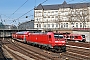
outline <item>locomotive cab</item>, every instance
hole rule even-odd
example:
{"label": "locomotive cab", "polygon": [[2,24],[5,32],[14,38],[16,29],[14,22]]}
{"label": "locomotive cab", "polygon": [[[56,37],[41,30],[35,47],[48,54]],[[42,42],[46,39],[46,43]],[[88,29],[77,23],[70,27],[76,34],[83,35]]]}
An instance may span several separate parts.
{"label": "locomotive cab", "polygon": [[55,44],[54,48],[58,51],[66,51],[66,42],[63,35],[59,33],[54,33]]}
{"label": "locomotive cab", "polygon": [[59,34],[54,34],[55,41],[55,45],[62,45],[60,46],[65,45],[65,40],[63,35]]}
{"label": "locomotive cab", "polygon": [[82,39],[83,37],[82,42],[84,42],[86,41],[85,35],[82,35]]}

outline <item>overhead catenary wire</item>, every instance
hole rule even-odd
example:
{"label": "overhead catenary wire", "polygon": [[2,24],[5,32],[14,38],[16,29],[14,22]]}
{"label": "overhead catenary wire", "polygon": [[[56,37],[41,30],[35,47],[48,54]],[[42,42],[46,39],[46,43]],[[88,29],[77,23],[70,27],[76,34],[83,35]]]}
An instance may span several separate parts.
{"label": "overhead catenary wire", "polygon": [[[15,19],[13,21],[18,20],[30,12],[33,11],[35,7],[30,10],[19,17]],[[48,1],[48,0],[46,0],[40,3],[40,4],[42,4]],[[71,0],[67,2],[71,2],[76,0]],[[35,5],[36,5],[36,1],[35,1]],[[84,1],[84,0],[83,0]],[[86,0],[85,1],[86,1]]]}
{"label": "overhead catenary wire", "polygon": [[[16,19],[13,20],[18,20],[19,19],[30,12],[34,10],[35,7],[33,8],[27,12],[22,15]],[[46,0],[41,3],[39,4],[43,4],[49,0]]]}
{"label": "overhead catenary wire", "polygon": [[[24,14],[19,17],[19,18],[13,20],[18,20],[19,19],[25,15],[33,10],[34,10],[35,7],[34,8],[30,10]],[[42,2],[39,4],[43,4],[49,0],[46,0]],[[36,7],[36,0],[35,1],[35,5]],[[75,0],[72,0],[68,2],[74,1]]]}
{"label": "overhead catenary wire", "polygon": [[13,14],[14,14],[23,6],[29,1],[27,0],[25,2],[25,3],[20,6]]}
{"label": "overhead catenary wire", "polygon": [[9,16],[7,20],[10,19],[11,16],[13,15],[22,7],[29,1],[27,0],[17,9]]}

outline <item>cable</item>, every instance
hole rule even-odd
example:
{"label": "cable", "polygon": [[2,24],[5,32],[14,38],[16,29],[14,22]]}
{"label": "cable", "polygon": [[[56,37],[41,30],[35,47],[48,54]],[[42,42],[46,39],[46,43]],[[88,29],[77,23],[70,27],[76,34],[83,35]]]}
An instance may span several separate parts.
{"label": "cable", "polygon": [[85,0],[81,0],[83,1],[79,1],[82,2],[87,1]]}
{"label": "cable", "polygon": [[[34,8],[30,10],[24,14],[19,17],[19,18],[13,20],[18,20],[19,19],[25,15],[33,10],[34,10]],[[45,1],[40,4],[42,4],[48,1],[49,0],[45,0]]]}
{"label": "cable", "polygon": [[45,1],[40,4],[42,4],[48,1],[49,0],[45,0]]}
{"label": "cable", "polygon": [[20,8],[26,4],[28,0],[26,0],[25,3],[20,6],[13,14],[15,14]]}
{"label": "cable", "polygon": [[66,3],[68,3],[73,1],[75,0],[71,0]]}
{"label": "cable", "polygon": [[34,9],[32,9],[30,10],[18,18],[14,20],[18,20],[19,19],[28,13]]}
{"label": "cable", "polygon": [[15,14],[18,10],[28,2],[28,0],[26,0],[21,6],[12,13],[8,19],[10,19],[11,16]]}

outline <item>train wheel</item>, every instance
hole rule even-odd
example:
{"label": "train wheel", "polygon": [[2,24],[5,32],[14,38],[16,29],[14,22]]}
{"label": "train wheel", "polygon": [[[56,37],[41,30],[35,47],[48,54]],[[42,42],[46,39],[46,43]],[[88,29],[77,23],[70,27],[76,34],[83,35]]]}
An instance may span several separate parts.
{"label": "train wheel", "polygon": [[44,48],[49,51],[50,48],[47,46]]}
{"label": "train wheel", "polygon": [[51,49],[52,52],[56,52],[56,49]]}
{"label": "train wheel", "polygon": [[41,45],[38,46],[41,50],[42,46]]}
{"label": "train wheel", "polygon": [[47,48],[48,52],[50,49],[48,46]]}

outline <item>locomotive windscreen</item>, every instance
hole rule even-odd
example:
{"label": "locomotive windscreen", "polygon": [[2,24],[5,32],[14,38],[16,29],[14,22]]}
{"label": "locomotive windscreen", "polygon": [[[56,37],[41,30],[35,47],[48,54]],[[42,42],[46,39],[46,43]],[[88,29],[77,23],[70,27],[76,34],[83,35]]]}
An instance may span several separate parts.
{"label": "locomotive windscreen", "polygon": [[83,38],[85,38],[85,35],[82,35]]}
{"label": "locomotive windscreen", "polygon": [[58,34],[54,34],[54,37],[57,38],[63,38],[63,35]]}

